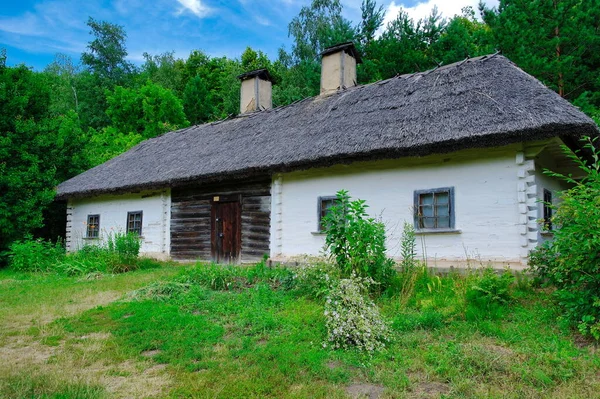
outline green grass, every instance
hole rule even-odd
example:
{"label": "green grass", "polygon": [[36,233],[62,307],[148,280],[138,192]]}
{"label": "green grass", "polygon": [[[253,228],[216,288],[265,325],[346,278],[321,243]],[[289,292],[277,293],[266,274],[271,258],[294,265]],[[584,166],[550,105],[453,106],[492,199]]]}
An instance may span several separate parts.
{"label": "green grass", "polygon": [[[370,356],[353,351],[330,351],[321,346],[326,335],[322,302],[289,289],[289,272],[258,267],[236,269],[201,266],[193,267],[164,267],[90,280],[0,272],[0,324],[3,336],[2,358],[19,358],[20,364],[0,369],[0,397],[88,398],[137,397],[297,398],[346,397],[346,388],[353,384],[373,384],[385,388],[381,397],[524,398],[590,398],[600,393],[600,356],[595,345],[576,346],[574,335],[555,321],[558,313],[547,292],[525,288],[517,291],[513,302],[490,315],[473,309],[470,314],[463,295],[468,279],[454,276],[438,280],[426,275],[419,278],[405,307],[393,296],[380,298],[377,302],[390,325],[392,337],[387,350]],[[22,354],[29,349],[41,356],[28,359]],[[96,305],[90,298],[101,300]]]}

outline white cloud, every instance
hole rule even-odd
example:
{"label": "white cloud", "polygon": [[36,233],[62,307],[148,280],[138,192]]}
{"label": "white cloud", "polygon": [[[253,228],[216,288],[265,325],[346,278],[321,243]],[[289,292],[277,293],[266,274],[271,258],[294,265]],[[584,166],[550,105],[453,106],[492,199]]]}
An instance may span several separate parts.
{"label": "white cloud", "polygon": [[182,8],[180,8],[178,14],[180,14],[187,10],[191,12],[200,18],[206,17],[208,15],[212,12],[212,9],[204,5],[201,0],[176,0],[181,4]]}
{"label": "white cloud", "polygon": [[[462,7],[472,6],[474,10],[478,9],[479,0],[429,0],[425,1],[420,1],[415,6],[409,7],[405,7],[401,1],[396,5],[396,1],[392,1],[387,8],[385,17],[383,27],[387,27],[388,23],[395,20],[400,11],[403,10],[408,13],[409,17],[416,21],[427,17],[431,12],[434,6],[436,6],[441,14],[447,18],[451,18],[456,15],[460,15]],[[484,3],[489,7],[498,6],[498,0],[485,0]]]}
{"label": "white cloud", "polygon": [[40,23],[39,18],[30,12],[26,12],[22,17],[16,17],[0,18],[0,31],[27,36],[42,36],[46,33],[44,27]]}

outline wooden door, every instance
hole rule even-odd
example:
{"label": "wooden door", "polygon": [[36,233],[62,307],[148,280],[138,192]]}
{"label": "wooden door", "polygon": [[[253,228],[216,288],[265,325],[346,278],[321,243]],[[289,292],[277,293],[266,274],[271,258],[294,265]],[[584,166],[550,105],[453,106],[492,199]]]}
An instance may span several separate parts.
{"label": "wooden door", "polygon": [[212,201],[211,214],[212,219],[211,224],[211,252],[213,260],[220,263],[235,263],[239,258],[241,243],[241,211],[240,201]]}

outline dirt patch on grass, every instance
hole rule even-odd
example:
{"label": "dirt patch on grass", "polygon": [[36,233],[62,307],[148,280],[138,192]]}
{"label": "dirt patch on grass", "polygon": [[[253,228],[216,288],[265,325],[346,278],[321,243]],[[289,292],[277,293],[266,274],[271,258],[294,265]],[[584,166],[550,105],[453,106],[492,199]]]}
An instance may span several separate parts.
{"label": "dirt patch on grass", "polygon": [[47,346],[35,341],[28,337],[18,336],[12,336],[6,338],[3,345],[0,348],[0,359],[3,359],[0,363],[0,375],[6,375],[17,366],[25,364],[36,365],[44,364],[52,356],[61,349],[61,346]]}
{"label": "dirt patch on grass", "polygon": [[166,365],[153,365],[140,372],[140,368],[144,368],[144,364],[139,364],[129,361],[120,364],[118,369],[122,375],[109,375],[105,372],[101,374],[101,384],[105,387],[111,398],[138,398],[161,397],[164,391],[172,382],[170,377],[166,371]]}
{"label": "dirt patch on grass", "polygon": [[486,350],[501,356],[514,356],[515,352],[511,349],[506,347],[494,344],[485,344],[481,345],[481,347]]}
{"label": "dirt patch on grass", "polygon": [[343,363],[339,362],[341,361],[337,361],[333,360],[335,361],[329,361],[326,363],[326,367],[331,370],[332,370],[343,367]]}
{"label": "dirt patch on grass", "polygon": [[431,399],[438,398],[442,395],[448,394],[450,392],[450,388],[448,384],[443,383],[439,382],[425,382],[417,385],[414,389],[410,397],[414,398],[425,399]]}
{"label": "dirt patch on grass", "polygon": [[346,393],[353,399],[378,399],[384,391],[384,387],[380,385],[371,384],[367,383],[363,383],[359,384],[353,384],[347,387],[346,388]]}
{"label": "dirt patch on grass", "polygon": [[153,349],[155,350],[148,350],[141,352],[141,354],[142,356],[150,358],[156,356],[161,353],[161,351],[157,349]]}
{"label": "dirt patch on grass", "polygon": [[173,383],[166,369],[167,365],[155,364],[151,359],[139,362],[127,361],[115,364],[102,357],[110,343],[112,335],[108,333],[93,333],[86,335],[63,340],[56,346],[42,345],[40,341],[29,336],[8,336],[0,348],[0,374],[6,378],[13,377],[33,378],[37,376],[44,379],[49,385],[59,386],[69,381],[76,381],[92,385],[99,385],[104,387],[111,398],[137,398],[160,397],[166,388]]}

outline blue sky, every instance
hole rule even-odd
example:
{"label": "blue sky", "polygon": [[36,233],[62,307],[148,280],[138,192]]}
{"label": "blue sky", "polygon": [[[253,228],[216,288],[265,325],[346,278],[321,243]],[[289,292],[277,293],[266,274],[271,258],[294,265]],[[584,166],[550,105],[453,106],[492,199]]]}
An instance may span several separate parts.
{"label": "blue sky", "polygon": [[[23,63],[40,71],[53,60],[55,53],[67,54],[77,61],[91,37],[86,22],[89,16],[123,26],[128,35],[127,44],[130,60],[137,64],[141,62],[143,53],[157,54],[174,50],[177,57],[186,58],[192,49],[200,49],[212,56],[239,57],[247,46],[266,52],[271,58],[275,58],[279,47],[284,46],[289,49],[291,42],[287,35],[287,24],[311,0],[273,0],[267,1],[239,0],[82,0],[11,0],[3,2],[0,12],[0,47],[7,50],[8,64],[13,65]],[[448,17],[460,12],[461,7],[471,5],[476,7],[478,0],[378,0],[387,11],[386,20],[392,20],[401,7],[416,19],[428,13],[435,4]],[[355,22],[359,21],[361,0],[342,0],[345,16]],[[489,5],[496,5],[498,0],[486,0]]]}

